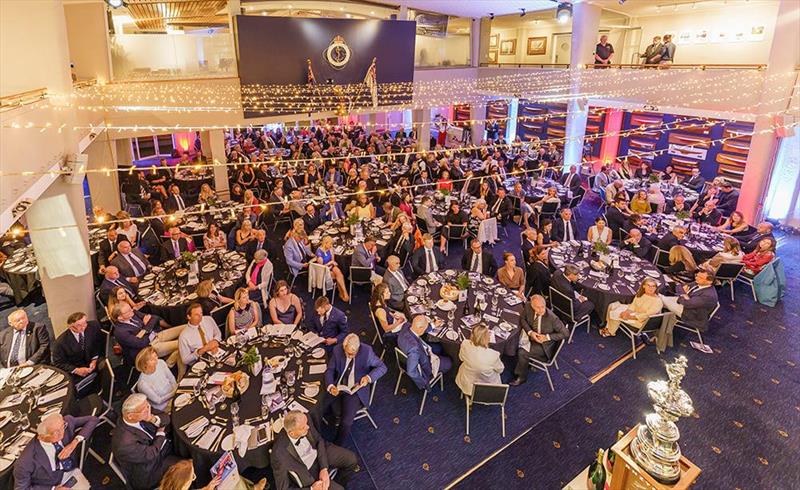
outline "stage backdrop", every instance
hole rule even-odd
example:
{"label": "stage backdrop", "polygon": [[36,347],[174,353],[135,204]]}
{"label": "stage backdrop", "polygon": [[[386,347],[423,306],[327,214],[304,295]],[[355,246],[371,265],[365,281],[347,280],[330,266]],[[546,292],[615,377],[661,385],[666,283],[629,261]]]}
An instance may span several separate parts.
{"label": "stage backdrop", "polygon": [[[269,17],[257,16],[236,16],[237,45],[239,60],[239,76],[243,86],[250,84],[308,84],[308,59],[310,59],[317,84],[347,84],[362,83],[373,59],[377,58],[377,83],[413,82],[416,23],[412,21]],[[337,69],[330,62],[326,52],[331,52],[336,63],[348,61]],[[270,114],[245,112],[245,117],[256,117]],[[382,91],[378,93],[381,104],[390,102],[381,96]],[[362,102],[368,97],[369,91],[365,86]],[[340,42],[333,43],[338,36],[347,47],[342,47]],[[337,44],[335,49],[329,50],[332,44]]]}

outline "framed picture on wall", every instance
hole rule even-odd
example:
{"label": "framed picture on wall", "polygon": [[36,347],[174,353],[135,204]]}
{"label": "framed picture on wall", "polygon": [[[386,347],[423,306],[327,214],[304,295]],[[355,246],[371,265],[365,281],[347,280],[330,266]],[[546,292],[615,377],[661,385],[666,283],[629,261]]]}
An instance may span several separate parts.
{"label": "framed picture on wall", "polygon": [[488,51],[488,62],[491,63],[497,63],[498,59],[498,51],[496,50],[492,50]]}
{"label": "framed picture on wall", "polygon": [[763,41],[765,36],[765,28],[762,24],[761,26],[752,26],[750,31],[749,38],[750,41]]}
{"label": "framed picture on wall", "polygon": [[505,40],[501,41],[500,46],[499,55],[516,55],[516,39],[511,39],[509,40]]}
{"label": "framed picture on wall", "polygon": [[495,49],[495,51],[498,47],[499,41],[499,34],[489,35],[489,48],[491,49]]}
{"label": "framed picture on wall", "polygon": [[681,31],[677,39],[676,41],[675,39],[676,44],[688,44],[692,43],[692,42],[694,35],[693,31]]}
{"label": "framed picture on wall", "polygon": [[709,41],[709,37],[710,35],[708,30],[699,30],[695,32],[694,37],[694,44],[707,44]]}
{"label": "framed picture on wall", "polygon": [[547,48],[547,37],[529,37],[527,40],[527,55],[545,55]]}

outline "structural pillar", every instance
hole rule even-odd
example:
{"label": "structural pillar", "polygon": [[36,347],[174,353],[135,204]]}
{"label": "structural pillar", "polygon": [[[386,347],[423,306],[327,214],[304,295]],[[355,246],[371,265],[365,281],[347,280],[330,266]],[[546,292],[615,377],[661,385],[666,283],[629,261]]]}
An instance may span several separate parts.
{"label": "structural pillar", "polygon": [[431,127],[431,120],[430,109],[419,109],[414,111],[414,116],[413,118],[418,137],[417,144],[417,149],[421,151],[430,149]]}
{"label": "structural pillar", "polygon": [[472,121],[472,132],[471,136],[472,144],[476,146],[481,145],[485,138],[485,132],[486,106],[485,102],[480,104],[470,104],[470,118]]}
{"label": "structural pillar", "polygon": [[785,112],[789,107],[796,75],[793,71],[800,62],[800,31],[797,27],[800,22],[800,2],[792,1],[784,1],[779,4],[776,24],[766,71],[759,108],[760,115],[756,118],[741,188],[737,209],[744,214],[745,220],[750,223],[755,223],[761,219],[766,192],[768,188],[780,139],[770,128],[776,123],[768,113]]}
{"label": "structural pillar", "polygon": [[88,157],[88,169],[92,170],[109,169],[108,175],[104,172],[87,172],[87,177],[93,206],[98,206],[107,212],[114,214],[121,210],[119,179],[116,171],[119,154],[119,147],[124,145],[118,145],[119,142],[127,143],[127,158],[122,158],[127,164],[131,162],[130,139],[111,140],[107,131],[99,135],[86,149],[85,153]]}
{"label": "structural pillar", "polygon": [[605,125],[601,132],[605,134],[601,141],[599,164],[597,169],[594,168],[595,161],[589,160],[593,171],[599,170],[600,166],[613,163],[617,158],[620,139],[619,132],[621,131],[624,117],[624,111],[620,109],[612,109],[608,108],[605,113]]}
{"label": "structural pillar", "polygon": [[588,100],[581,96],[581,73],[584,69],[584,65],[593,62],[593,52],[597,39],[601,11],[601,7],[584,1],[573,3],[572,35],[571,42],[570,64],[571,96],[568,102],[568,112],[566,120],[566,138],[564,152],[564,172],[571,166],[580,165],[588,115]]}
{"label": "structural pillar", "polygon": [[211,163],[214,163],[213,170],[215,191],[220,198],[224,199],[228,199],[230,194],[228,177],[227,158],[225,152],[225,146],[223,130],[211,130],[207,131],[201,131],[201,143]]}

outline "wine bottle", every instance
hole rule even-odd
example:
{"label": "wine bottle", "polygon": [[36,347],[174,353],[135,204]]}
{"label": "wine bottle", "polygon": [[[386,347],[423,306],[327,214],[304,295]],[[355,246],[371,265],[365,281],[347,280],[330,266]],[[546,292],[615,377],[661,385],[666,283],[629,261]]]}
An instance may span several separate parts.
{"label": "wine bottle", "polygon": [[589,469],[587,485],[590,490],[605,490],[606,474],[603,462],[603,456],[604,452],[603,449],[599,449],[597,453],[597,459],[590,465]]}
{"label": "wine bottle", "polygon": [[[613,451],[609,450],[608,461],[609,471],[613,470],[613,466],[615,461],[616,453]],[[617,434],[617,436],[616,440],[619,441],[624,435],[623,433],[620,429]]]}

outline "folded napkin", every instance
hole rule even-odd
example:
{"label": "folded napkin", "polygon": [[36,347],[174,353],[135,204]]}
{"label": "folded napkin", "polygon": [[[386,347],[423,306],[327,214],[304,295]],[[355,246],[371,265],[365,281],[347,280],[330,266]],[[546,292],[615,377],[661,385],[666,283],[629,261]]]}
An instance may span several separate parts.
{"label": "folded napkin", "polygon": [[504,296],[504,301],[510,306],[515,306],[523,302],[521,301],[524,301],[515,295],[510,295],[505,297]]}
{"label": "folded napkin", "polygon": [[300,411],[307,414],[308,410],[304,406],[296,401],[292,401],[292,402],[288,407],[290,411]]}
{"label": "folded napkin", "polygon": [[188,378],[184,377],[181,381],[180,380],[179,387],[193,387],[197,385],[200,381],[200,378]]}
{"label": "folded napkin", "polygon": [[68,392],[68,387],[64,387],[54,392],[48,393],[41,396],[38,400],[38,404],[42,405],[46,404],[50,402],[66,396]]}
{"label": "folded napkin", "polygon": [[16,394],[12,394],[6,397],[0,404],[0,408],[6,408],[20,404],[25,399],[25,395],[18,393]]}
{"label": "folded napkin", "polygon": [[208,450],[223,430],[224,430],[221,426],[215,425],[211,425],[205,432],[198,442],[197,441],[197,446],[203,449]]}
{"label": "folded napkin", "polygon": [[382,239],[378,239],[377,241],[376,239],[376,244],[381,246],[385,246],[389,243],[387,241]]}
{"label": "folded napkin", "polygon": [[325,372],[327,368],[326,364],[312,364],[314,365],[309,365],[309,375],[321,374]]}
{"label": "folded napkin", "polygon": [[486,314],[484,314],[483,317],[487,320],[493,323],[495,323],[499,322],[500,319],[497,317],[492,315]]}
{"label": "folded napkin", "polygon": [[38,387],[44,384],[45,381],[50,378],[54,371],[47,369],[42,369],[32,378],[26,382],[23,386],[25,388],[29,388]]}
{"label": "folded napkin", "polygon": [[292,334],[296,327],[296,325],[292,324],[271,324],[264,327],[266,329],[267,335],[272,336],[284,336]]}
{"label": "folded napkin", "polygon": [[250,437],[253,427],[249,425],[241,425],[234,428],[233,431],[235,443],[235,446],[237,449],[240,457],[244,457],[248,449],[249,445],[249,441]]}

